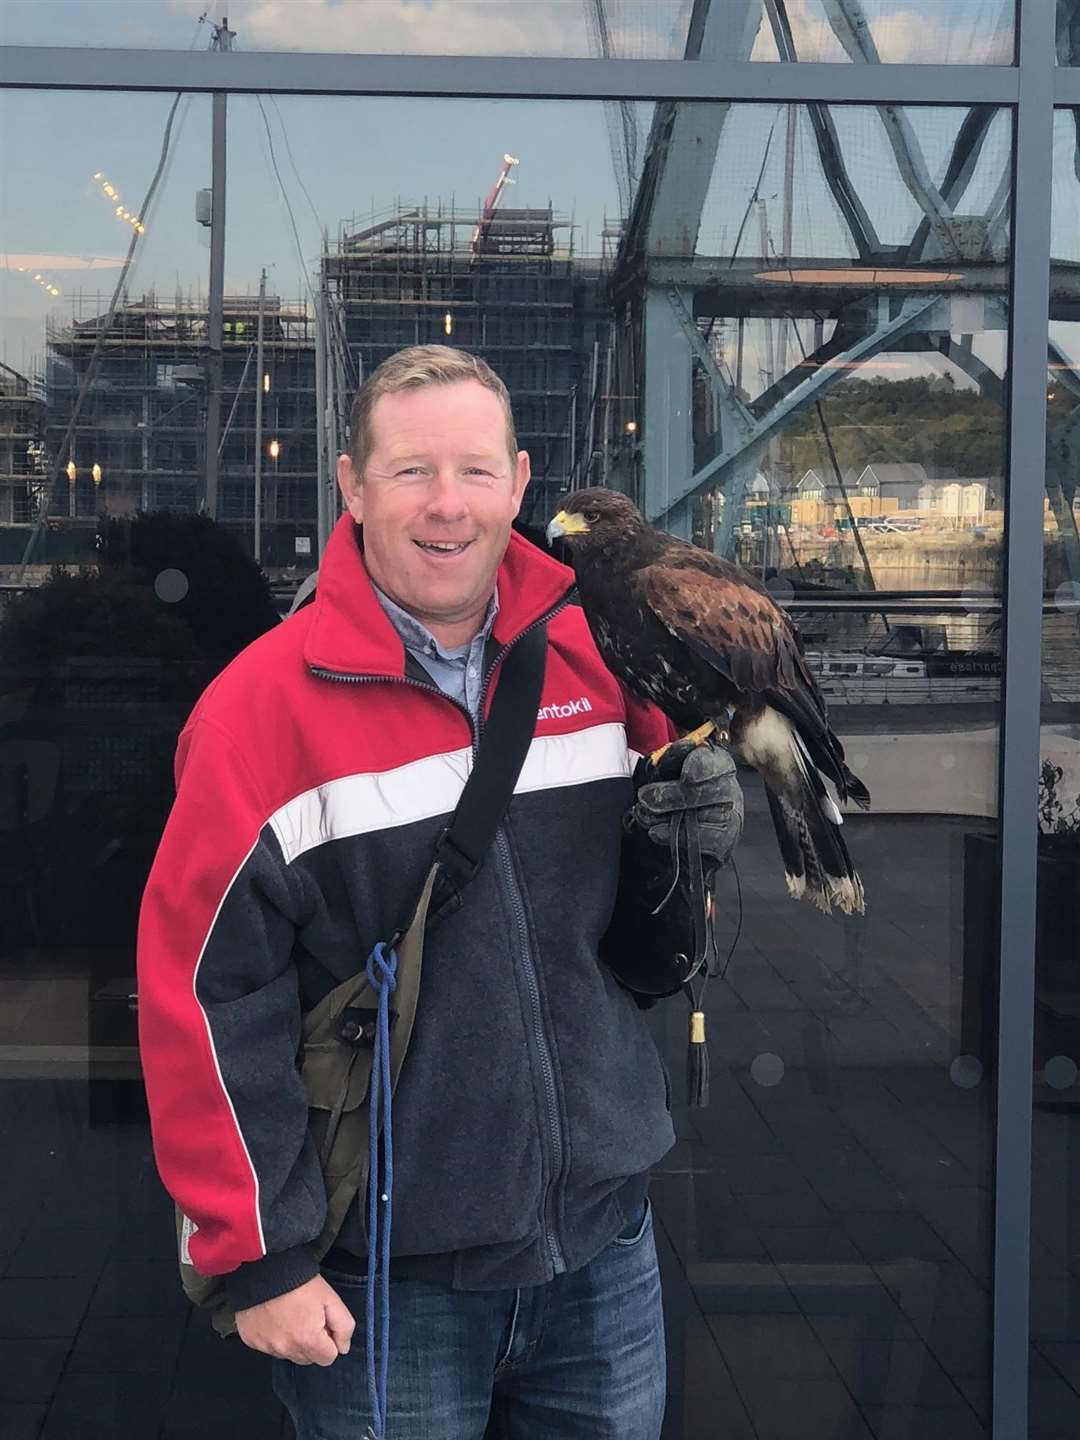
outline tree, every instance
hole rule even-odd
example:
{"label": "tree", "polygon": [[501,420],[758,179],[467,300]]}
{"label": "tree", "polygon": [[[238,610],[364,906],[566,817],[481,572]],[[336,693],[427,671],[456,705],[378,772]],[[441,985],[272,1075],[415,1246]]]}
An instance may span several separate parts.
{"label": "tree", "polygon": [[264,574],[231,532],[204,515],[161,511],[139,512],[130,519],[106,519],[99,528],[98,555],[102,568],[143,588],[188,627],[196,648],[212,665],[215,673],[251,642],[280,621]]}
{"label": "tree", "polygon": [[[931,376],[897,381],[880,378],[847,380],[834,386],[820,399],[821,409],[841,469],[861,470],[867,463],[921,463],[930,475],[1001,476],[1004,465],[1004,415],[999,402],[974,390],[957,388],[949,376]],[[793,415],[781,434],[781,450],[796,477],[810,468],[831,475],[831,466],[816,409],[809,406]]]}
{"label": "tree", "polygon": [[0,623],[0,662],[5,668],[40,673],[71,658],[110,657],[153,658],[169,664],[193,665],[200,657],[189,627],[142,585],[118,573],[69,575],[58,565],[43,586],[21,593],[7,608]]}

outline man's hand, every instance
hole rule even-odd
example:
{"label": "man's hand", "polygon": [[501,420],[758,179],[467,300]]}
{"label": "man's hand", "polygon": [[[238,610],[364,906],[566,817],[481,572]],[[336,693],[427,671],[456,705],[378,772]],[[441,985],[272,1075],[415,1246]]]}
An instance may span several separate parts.
{"label": "man's hand", "polygon": [[300,1365],[317,1364],[326,1367],[349,1350],[355,1322],[348,1308],[322,1276],[316,1276],[304,1284],[270,1300],[236,1313],[237,1330],[244,1345],[274,1357],[286,1359]]}
{"label": "man's hand", "polygon": [[726,749],[716,744],[679,741],[669,746],[657,766],[645,760],[632,816],[635,823],[647,832],[650,839],[658,844],[670,845],[673,820],[683,813],[693,811],[697,815],[702,855],[717,865],[729,859],[740,837],[743,826],[743,799],[732,757]]}

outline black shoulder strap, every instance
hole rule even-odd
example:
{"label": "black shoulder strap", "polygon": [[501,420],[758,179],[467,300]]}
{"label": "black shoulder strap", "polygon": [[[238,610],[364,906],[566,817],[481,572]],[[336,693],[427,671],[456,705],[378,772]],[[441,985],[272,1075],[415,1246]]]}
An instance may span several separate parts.
{"label": "black shoulder strap", "polygon": [[[507,808],[535,730],[546,666],[547,626],[539,625],[522,634],[506,655],[487,721],[483,726],[474,764],[452,818],[436,845],[434,859],[440,869],[430,907],[432,916],[475,877]],[[314,599],[318,569],[304,580],[290,608],[289,615]],[[396,933],[403,934],[407,924]]]}
{"label": "black shoulder strap", "polygon": [[519,774],[534,733],[545,671],[547,646],[547,626],[539,626],[523,634],[505,657],[488,719],[483,726],[474,764],[450,824],[436,845],[435,858],[445,879],[458,894],[475,877],[509,804]]}

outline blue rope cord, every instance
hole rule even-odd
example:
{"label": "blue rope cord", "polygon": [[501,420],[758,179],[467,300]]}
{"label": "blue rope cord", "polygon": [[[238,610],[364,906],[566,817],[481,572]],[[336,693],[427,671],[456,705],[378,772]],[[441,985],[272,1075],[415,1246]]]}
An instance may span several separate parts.
{"label": "blue rope cord", "polygon": [[[392,1088],[391,1084],[388,1001],[390,992],[396,989],[397,954],[379,941],[368,958],[366,970],[369,983],[378,995],[378,1010],[370,1089],[370,1118],[368,1252],[366,1327],[369,1400],[373,1417],[372,1440],[383,1440],[387,1411],[390,1306],[389,1275],[393,1175],[391,1117]],[[375,1337],[375,1257],[378,1249],[381,1286],[379,1365],[376,1378]],[[382,1111],[382,1141],[385,1187],[381,1197],[379,1193],[379,1122],[380,1100]],[[380,1227],[380,1197],[385,1206]]]}

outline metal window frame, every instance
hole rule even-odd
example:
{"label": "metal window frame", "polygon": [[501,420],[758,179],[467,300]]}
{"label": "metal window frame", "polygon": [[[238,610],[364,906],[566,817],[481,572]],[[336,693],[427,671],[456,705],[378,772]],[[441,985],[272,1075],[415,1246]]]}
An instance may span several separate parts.
{"label": "metal window frame", "polygon": [[1017,103],[1018,70],[1008,66],[881,65],[655,60],[616,60],[536,57],[379,55],[228,51],[224,52],[0,46],[0,88],[225,91],[286,94],[545,99],[734,100],[916,104]]}
{"label": "metal window frame", "polygon": [[995,1138],[992,1408],[993,1440],[1025,1440],[1029,1424],[1029,1379],[1032,1147],[1032,1081],[1035,995],[1037,796],[1040,744],[1045,465],[1054,105],[1059,90],[1054,45],[1057,0],[1017,0],[1019,98],[1014,115],[1011,278],[1008,383],[1009,406],[1004,621],[1004,685],[999,764],[1001,855],[999,1022]]}
{"label": "metal window frame", "polygon": [[81,47],[0,47],[0,89],[35,89],[216,92],[528,100],[713,100],[847,104],[958,105],[988,103],[1012,108],[1014,122],[1011,316],[1009,351],[1009,486],[1006,524],[1004,666],[999,781],[1002,864],[999,1036],[996,1094],[994,1231],[993,1440],[1025,1440],[1028,1429],[1031,1171],[1036,889],[1036,783],[1039,765],[1044,483],[1053,107],[1080,104],[1080,69],[1059,68],[1054,59],[1055,0],[1015,0],[1018,44],[1014,66],[862,65],[478,56],[324,55],[310,53],[143,50]]}

